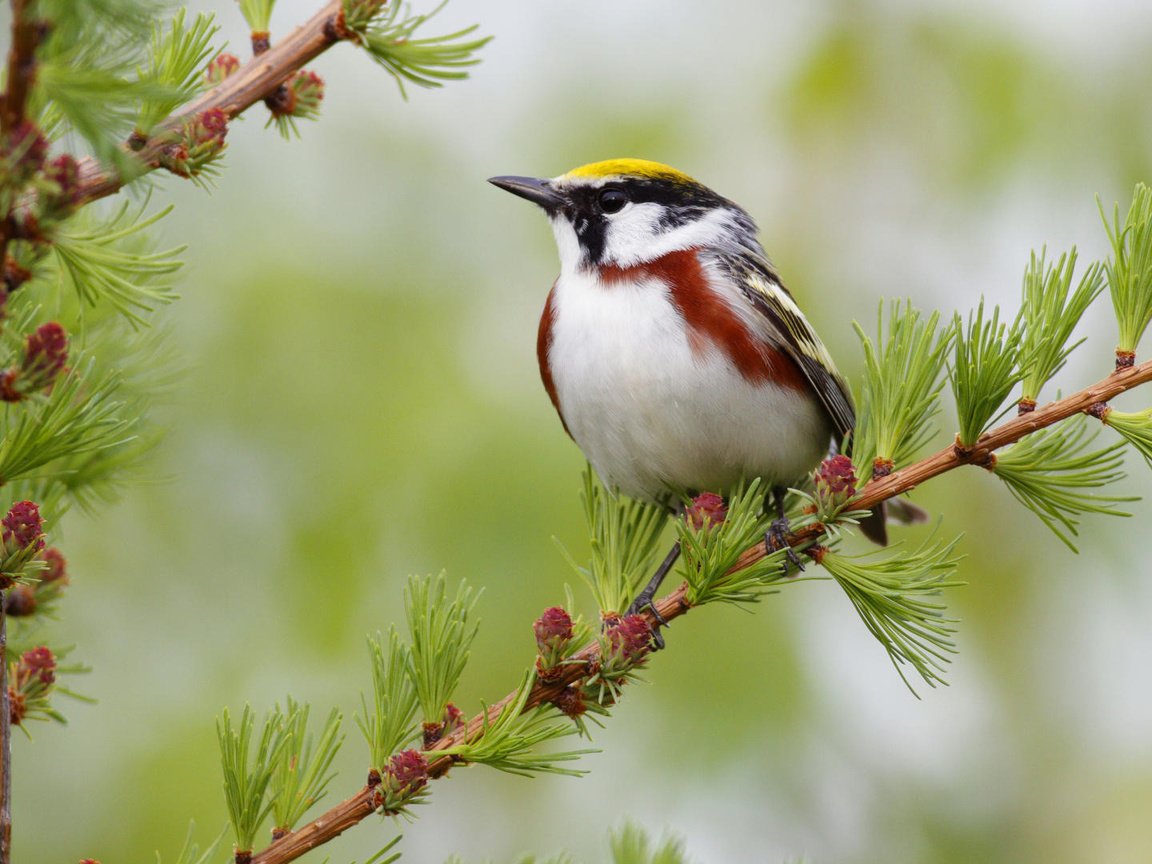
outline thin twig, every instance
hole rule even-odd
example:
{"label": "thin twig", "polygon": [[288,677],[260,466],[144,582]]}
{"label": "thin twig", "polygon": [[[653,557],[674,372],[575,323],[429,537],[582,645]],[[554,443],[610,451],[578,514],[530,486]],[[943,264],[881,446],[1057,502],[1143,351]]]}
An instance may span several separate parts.
{"label": "thin twig", "polygon": [[[180,128],[180,119],[216,108],[224,111],[230,120],[270,95],[294,73],[346,36],[341,0],[330,0],[316,14],[265,53],[253,58],[214,88],[178,109],[158,126],[151,138],[139,150],[126,152],[140,161],[139,172],[131,174],[131,180],[152,169],[162,150],[171,143],[171,130]],[[89,157],[79,160],[79,179],[76,199],[77,207],[115,193],[127,182],[119,173]]]}
{"label": "thin twig", "polygon": [[[912,489],[927,480],[966,464],[982,464],[992,452],[1015,442],[1031,433],[1053,425],[1152,380],[1152,359],[1140,365],[1117,371],[1086,389],[1015,418],[983,434],[972,448],[950,447],[867,485],[850,506],[854,509],[867,509]],[[311,822],[281,838],[252,858],[252,864],[286,864],[342,833],[374,812],[374,790],[367,786]],[[587,677],[599,661],[599,643],[588,645],[557,670],[559,677],[546,684],[536,683],[527,700],[525,712],[558,697],[566,686]],[[466,725],[441,739],[431,751],[451,748],[477,735],[486,723],[492,723],[517,694],[513,692],[471,719]],[[682,584],[655,603],[657,614],[666,621],[682,616],[692,608],[685,599],[687,583]],[[762,543],[745,551],[731,571],[741,570],[767,555]],[[454,764],[450,756],[431,757],[427,771],[432,778],[444,776]],[[794,547],[811,541],[821,529],[801,529],[788,539]],[[650,612],[643,613],[655,624],[656,616]]]}

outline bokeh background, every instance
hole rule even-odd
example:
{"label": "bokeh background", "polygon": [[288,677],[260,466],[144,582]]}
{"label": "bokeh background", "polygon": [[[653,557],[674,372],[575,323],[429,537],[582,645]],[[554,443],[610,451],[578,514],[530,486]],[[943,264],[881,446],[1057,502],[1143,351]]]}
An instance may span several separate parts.
{"label": "bokeh background", "polygon": [[[348,734],[332,801],[360,787],[367,759],[352,718],[369,679],[364,637],[398,619],[405,575],[441,571],[484,587],[481,629],[458,701],[470,711],[510,690],[532,655],[530,621],[575,581],[553,538],[581,557],[586,549],[577,494],[582,457],[562,432],[535,373],[535,323],[557,266],[549,230],[538,212],[483,182],[496,173],[552,175],[584,162],[626,154],[671,162],[739,201],[756,217],[779,268],[847,373],[861,366],[853,319],[873,329],[879,298],[904,297],[947,315],[986,296],[1014,307],[1029,250],[1077,245],[1091,259],[1106,245],[1093,196],[1126,202],[1135,180],[1152,180],[1152,12],[1143,2],[824,0],[803,3],[523,2],[452,1],[438,27],[477,23],[495,37],[469,81],[401,100],[387,75],[346,45],[314,65],[329,83],[322,121],[285,144],[253,113],[230,131],[226,173],[210,195],[169,180],[161,197],[179,204],[163,228],[166,241],[189,244],[181,301],[167,312],[184,368],[160,415],[170,432],[149,466],[155,479],[89,519],[74,513],[60,526],[75,580],[53,633],[95,668],[78,686],[100,702],[65,706],[72,722],[16,741],[16,860],[173,860],[191,817],[203,841],[225,822],[213,720],[224,706],[265,708],[287,694],[345,711]],[[966,586],[948,598],[962,625],[950,686],[912,698],[833,583],[791,585],[749,613],[711,608],[687,617],[595,741],[587,778],[520,780],[475,767],[437,784],[417,823],[403,826],[405,861],[512,861],[519,853],[569,850],[577,861],[604,861],[606,829],[628,820],[682,837],[696,862],[1128,862],[1152,859],[1152,605],[1146,501],[1130,520],[1089,518],[1074,556],[989,477],[973,470],[937,480],[917,497],[964,538]],[[1114,325],[1105,299],[1085,323],[1086,343],[1059,379],[1066,392],[1096,379],[1110,367]],[[399,829],[372,819],[313,858],[361,861]],[[239,54],[247,38],[235,5],[223,0],[191,6],[214,11]],[[310,13],[316,3],[281,0],[273,21],[274,39]],[[1152,492],[1148,468],[1131,459],[1130,494]]]}

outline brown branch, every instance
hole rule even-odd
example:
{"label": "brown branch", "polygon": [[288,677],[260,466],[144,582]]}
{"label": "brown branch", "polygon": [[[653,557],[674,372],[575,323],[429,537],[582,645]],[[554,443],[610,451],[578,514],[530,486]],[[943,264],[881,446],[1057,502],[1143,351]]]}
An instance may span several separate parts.
{"label": "brown branch", "polygon": [[[1072,417],[1152,379],[1152,359],[1140,365],[1117,371],[1082,391],[1015,418],[983,434],[972,448],[962,449],[954,445],[905,468],[869,483],[852,503],[853,508],[870,509],[881,502],[908,491],[932,478],[966,464],[984,465],[994,451],[1015,442],[1029,434]],[[374,812],[375,792],[368,786],[310,823],[284,836],[252,858],[252,864],[285,864],[333,838]],[[571,660],[557,670],[558,678],[534,686],[525,704],[526,711],[556,699],[567,686],[588,677],[600,662],[599,643],[593,643],[575,654]],[[456,746],[478,735],[485,723],[493,723],[507,704],[517,697],[514,691],[432,746],[430,753]],[[688,584],[684,583],[655,603],[658,615],[668,622],[687,613],[693,607],[685,600]],[[428,775],[434,779],[445,775],[455,762],[447,755],[429,758]],[[764,543],[743,552],[732,572],[742,569],[767,556]],[[806,544],[822,533],[824,527],[818,525],[797,531],[789,540],[794,547]],[[653,624],[656,617],[646,613]]]}
{"label": "brown branch", "polygon": [[1152,359],[1139,365],[1118,370],[1095,384],[1077,393],[1017,417],[983,434],[971,448],[949,447],[923,460],[867,485],[853,503],[854,508],[868,509],[883,501],[909,491],[927,480],[965,464],[983,464],[993,452],[1019,440],[1026,435],[1092,409],[1095,404],[1108,402],[1119,394],[1152,380]]}
{"label": "brown branch", "polygon": [[[146,141],[125,152],[139,161],[138,171],[142,173],[152,170],[159,155],[171,142],[171,132],[180,127],[182,119],[212,109],[222,109],[230,120],[272,94],[294,73],[342,39],[349,38],[349,32],[344,26],[341,0],[329,0],[317,13],[271,49],[252,59],[214,88],[178,109],[157,127],[157,131]],[[89,157],[80,161],[77,206],[114,194],[128,181],[119,173]],[[135,179],[139,174],[134,172],[129,179]]]}
{"label": "brown branch", "polygon": [[8,55],[6,80],[7,88],[4,94],[3,109],[0,119],[0,130],[8,134],[24,121],[28,93],[35,75],[35,51],[38,41],[38,24],[27,15],[27,0],[11,0],[12,12],[11,36],[12,40]]}
{"label": "brown branch", "polygon": [[[38,131],[31,132],[21,140],[17,140],[25,122],[28,94],[35,77],[35,50],[43,35],[40,23],[29,14],[27,0],[11,0],[11,43],[7,57],[6,84],[0,116],[0,147],[7,149],[10,155],[17,148],[32,145],[31,136],[37,135]],[[7,620],[4,609],[7,590],[0,592],[0,864],[9,864],[11,857],[12,811],[11,766],[11,699],[8,686],[7,665]],[[14,233],[10,209],[0,218],[0,269],[7,270],[7,250]]]}
{"label": "brown branch", "polygon": [[[0,116],[0,147],[9,149],[24,146],[24,142],[16,142],[16,136],[25,119],[28,94],[35,77],[35,51],[42,35],[39,22],[28,15],[28,0],[11,0],[12,13],[11,40],[7,61],[6,84]],[[0,224],[0,266],[6,261],[8,244],[11,239],[9,212]]]}

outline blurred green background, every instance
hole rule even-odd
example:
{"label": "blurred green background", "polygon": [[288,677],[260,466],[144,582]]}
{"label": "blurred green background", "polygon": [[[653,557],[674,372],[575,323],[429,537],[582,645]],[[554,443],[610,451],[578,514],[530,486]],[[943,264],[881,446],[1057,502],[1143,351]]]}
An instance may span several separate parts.
{"label": "blurred green background", "polygon": [[[398,619],[404,576],[441,570],[483,586],[482,627],[459,701],[470,711],[510,690],[533,653],[530,621],[574,580],[552,538],[583,556],[578,450],[565,437],[536,376],[535,324],[557,266],[550,232],[540,214],[483,182],[495,173],[553,175],[587,161],[628,154],[670,162],[740,202],[758,219],[769,252],[846,372],[860,370],[853,318],[872,330],[879,298],[909,296],[924,309],[969,309],[981,294],[1014,306],[1030,249],[1078,246],[1087,258],[1105,250],[1094,197],[1125,202],[1135,180],[1152,180],[1151,10],[1133,2],[850,2],[679,4],[652,1],[451,2],[440,27],[478,23],[495,37],[469,81],[401,101],[387,76],[347,45],[314,64],[329,84],[323,119],[284,144],[256,112],[231,128],[225,174],[211,196],[168,179],[161,198],[178,202],[163,237],[189,246],[180,302],[167,313],[186,370],[161,413],[170,432],[149,466],[155,478],[94,518],[70,515],[60,527],[75,581],[52,633],[96,669],[78,684],[98,705],[66,705],[70,723],[16,741],[16,861],[173,860],[191,817],[206,840],[225,822],[213,720],[224,705],[266,707],[286,694],[345,710],[349,734],[332,800],[358,789],[368,764],[352,716],[369,681],[364,635]],[[934,481],[917,499],[965,535],[964,587],[948,599],[963,622],[950,687],[912,698],[834,584],[792,585],[754,610],[706,609],[677,624],[642,686],[633,687],[583,764],[590,777],[523,780],[476,768],[456,771],[404,832],[405,862],[438,862],[454,851],[474,862],[568,849],[578,861],[603,860],[606,829],[628,819],[682,836],[697,862],[1132,862],[1152,856],[1152,592],[1146,539],[1150,503],[1135,503],[1132,520],[1089,519],[1075,557],[988,476],[973,470]],[[1066,392],[1098,378],[1110,368],[1114,331],[1106,299],[1088,317],[1085,344],[1059,378]],[[364,859],[398,829],[372,818],[314,858]],[[234,3],[193,3],[217,12],[235,52],[247,39]],[[281,0],[272,24],[275,40],[317,5]],[[1130,493],[1152,492],[1147,467],[1132,459]]]}

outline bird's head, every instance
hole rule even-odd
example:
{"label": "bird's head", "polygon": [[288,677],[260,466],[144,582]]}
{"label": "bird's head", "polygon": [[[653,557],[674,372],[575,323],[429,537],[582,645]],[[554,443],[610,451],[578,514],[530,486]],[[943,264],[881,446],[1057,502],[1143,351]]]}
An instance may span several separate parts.
{"label": "bird's head", "polygon": [[555,233],[563,269],[590,269],[608,266],[629,267],[653,261],[677,250],[727,244],[758,247],[755,224],[744,210],[687,175],[662,163],[636,159],[622,158],[588,164],[551,179],[511,176],[493,177],[490,183],[539,205],[549,217]]}

